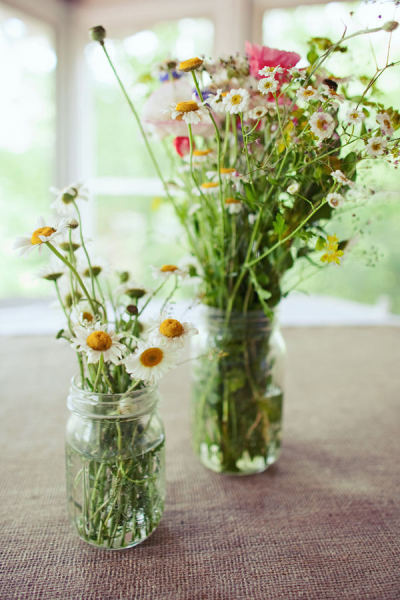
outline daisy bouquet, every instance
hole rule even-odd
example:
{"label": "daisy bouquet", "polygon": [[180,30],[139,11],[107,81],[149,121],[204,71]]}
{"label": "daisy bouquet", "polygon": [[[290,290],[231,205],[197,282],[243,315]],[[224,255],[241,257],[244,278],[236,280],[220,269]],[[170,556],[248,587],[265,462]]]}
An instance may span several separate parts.
{"label": "daisy bouquet", "polygon": [[180,62],[172,60],[159,67],[161,84],[152,94],[145,105],[141,121],[107,51],[104,28],[92,28],[92,38],[100,43],[147,144],[150,155],[154,159],[147,133],[171,140],[169,146],[179,161],[173,173],[162,174],[155,160],[155,167],[186,234],[200,284],[199,296],[205,305],[220,312],[224,327],[214,338],[214,345],[221,351],[218,366],[202,361],[197,377],[196,406],[196,448],[216,449],[213,455],[221,470],[235,472],[244,456],[252,460],[266,454],[271,442],[271,419],[280,411],[269,400],[274,359],[249,365],[249,345],[253,341],[243,333],[232,337],[232,321],[260,312],[270,321],[266,335],[252,351],[251,356],[268,355],[275,308],[285,294],[284,277],[300,260],[317,266],[340,265],[350,241],[333,234],[330,223],[340,211],[353,209],[357,202],[367,200],[371,193],[357,178],[357,167],[376,159],[398,164],[400,115],[392,108],[383,106],[375,92],[381,74],[396,65],[388,59],[370,78],[337,77],[329,69],[329,59],[333,53],[346,51],[346,44],[351,38],[384,30],[391,36],[398,22],[389,22],[379,27],[342,36],[336,43],[324,38],[312,38],[305,66],[300,66],[300,55],[247,43],[245,54],[213,60],[196,57]]}
{"label": "daisy bouquet", "polygon": [[[42,270],[41,276],[53,285],[65,318],[65,327],[58,332],[57,338],[65,340],[77,354],[78,373],[72,384],[67,404],[73,414],[68,422],[66,447],[68,498],[71,518],[80,536],[92,544],[112,548],[133,545],[148,536],[161,518],[164,499],[163,465],[164,457],[164,436],[162,424],[157,415],[157,381],[181,360],[185,339],[197,332],[190,324],[173,317],[168,306],[180,279],[185,276],[185,272],[174,265],[162,265],[153,268],[157,281],[153,291],[137,284],[126,271],[113,273],[89,251],[89,245],[82,232],[81,204],[87,197],[87,190],[81,184],[74,184],[58,192],[54,204],[56,216],[40,221],[28,236],[17,240],[16,247],[23,253],[45,249],[52,257],[50,264]],[[162,290],[166,293],[158,316],[145,320],[146,313]]]}

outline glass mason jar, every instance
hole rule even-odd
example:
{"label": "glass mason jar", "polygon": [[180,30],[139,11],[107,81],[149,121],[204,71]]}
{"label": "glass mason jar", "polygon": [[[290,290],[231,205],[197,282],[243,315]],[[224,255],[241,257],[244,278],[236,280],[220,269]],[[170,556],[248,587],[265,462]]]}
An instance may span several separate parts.
{"label": "glass mason jar", "polygon": [[73,380],[67,402],[70,413],[66,431],[66,470],[68,507],[70,519],[80,538],[97,547],[120,549],[135,546],[149,537],[159,523],[164,509],[165,491],[165,437],[163,425],[158,413],[158,392],[154,386],[123,394],[101,394],[83,390]]}
{"label": "glass mason jar", "polygon": [[250,474],[262,472],[278,459],[281,445],[281,433],[285,345],[275,318],[271,321],[261,312],[233,313],[227,326],[224,311],[206,307],[204,323],[193,343],[194,348],[193,441],[195,450],[203,464],[213,471],[231,474]]}

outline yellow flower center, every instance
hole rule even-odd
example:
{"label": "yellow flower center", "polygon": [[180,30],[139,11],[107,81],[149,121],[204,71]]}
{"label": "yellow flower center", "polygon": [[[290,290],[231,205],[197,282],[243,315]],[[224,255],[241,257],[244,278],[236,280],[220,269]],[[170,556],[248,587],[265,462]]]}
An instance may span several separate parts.
{"label": "yellow flower center", "polygon": [[237,199],[232,197],[230,197],[225,199],[225,204],[228,205],[236,204],[240,204],[240,200]]}
{"label": "yellow flower center", "polygon": [[34,245],[41,244],[43,243],[39,236],[43,236],[48,237],[57,231],[53,228],[48,226],[44,226],[39,228],[34,231],[31,237],[31,244]]}
{"label": "yellow flower center", "polygon": [[166,264],[160,268],[161,273],[162,272],[173,272],[179,269],[178,268],[176,265]]}
{"label": "yellow flower center", "polygon": [[102,330],[98,330],[93,332],[87,337],[86,342],[89,347],[96,351],[102,352],[108,350],[112,345],[112,339],[108,333]]}
{"label": "yellow flower center", "polygon": [[173,338],[182,336],[184,332],[184,328],[182,324],[177,320],[170,318],[164,320],[161,324],[159,328],[160,333],[165,336],[169,338]]}
{"label": "yellow flower center", "polygon": [[212,152],[212,149],[206,149],[204,150],[194,150],[193,152],[193,156],[201,157],[202,156],[206,156]]}
{"label": "yellow flower center", "polygon": [[199,110],[199,107],[196,101],[185,101],[184,102],[180,102],[176,104],[175,110],[178,112],[182,112],[185,113]]}
{"label": "yellow flower center", "polygon": [[372,148],[375,152],[376,151],[380,150],[381,146],[381,143],[379,142],[375,142],[372,144]]}
{"label": "yellow flower center", "polygon": [[218,183],[214,182],[206,182],[202,184],[201,185],[200,187],[204,189],[211,189],[216,188],[220,185]]}
{"label": "yellow flower center", "polygon": [[386,128],[390,128],[391,126],[391,124],[389,120],[388,119],[384,119],[383,121],[384,125]]}
{"label": "yellow flower center", "polygon": [[221,168],[220,171],[221,174],[230,174],[235,173],[236,169],[234,168]]}
{"label": "yellow flower center", "polygon": [[304,90],[304,95],[306,96],[310,96],[314,95],[314,90],[309,89],[305,89],[307,90]]}
{"label": "yellow flower center", "polygon": [[203,64],[203,60],[197,57],[195,57],[190,59],[183,61],[179,64],[179,70],[186,72],[188,72],[194,70],[198,68]]}
{"label": "yellow flower center", "polygon": [[234,94],[231,98],[231,104],[233,105],[237,105],[241,103],[243,99],[243,97],[239,94]]}
{"label": "yellow flower center", "polygon": [[94,317],[93,316],[91,313],[85,311],[82,313],[82,317],[84,321],[85,320],[89,322],[92,322]]}
{"label": "yellow flower center", "polygon": [[139,359],[142,365],[146,367],[154,367],[160,363],[161,363],[164,357],[164,353],[160,348],[156,347],[146,349],[140,356]]}

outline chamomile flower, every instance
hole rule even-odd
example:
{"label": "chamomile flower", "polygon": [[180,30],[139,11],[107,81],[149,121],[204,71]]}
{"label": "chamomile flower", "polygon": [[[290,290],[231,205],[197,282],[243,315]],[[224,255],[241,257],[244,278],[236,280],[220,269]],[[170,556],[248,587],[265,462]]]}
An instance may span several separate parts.
{"label": "chamomile flower", "polygon": [[[192,157],[192,161],[194,165],[196,165],[201,164],[213,159],[215,157],[215,153],[213,149],[203,149],[201,150],[197,149],[193,151]],[[188,155],[185,159],[189,162],[190,158]]]}
{"label": "chamomile flower", "polygon": [[193,193],[197,196],[201,194],[210,195],[218,194],[220,189],[219,183],[214,181],[208,181],[210,182],[205,182],[201,184],[200,185],[198,190],[198,188],[194,188]]}
{"label": "chamomile flower", "polygon": [[52,257],[48,264],[44,267],[42,267],[38,273],[39,277],[48,281],[56,281],[64,275],[66,271],[64,264],[59,260],[55,258],[57,257]]}
{"label": "chamomile flower", "polygon": [[117,287],[116,294],[119,295],[124,295],[128,296],[132,300],[137,300],[145,296],[148,292],[143,286],[139,285],[132,281],[130,283],[129,281]]}
{"label": "chamomile flower", "polygon": [[257,73],[263,77],[273,76],[272,75],[283,73],[283,68],[279,66],[265,66],[257,72]]}
{"label": "chamomile flower", "polygon": [[385,137],[374,136],[376,137],[371,137],[368,141],[366,145],[366,151],[370,156],[375,157],[383,155],[387,144]]}
{"label": "chamomile flower", "polygon": [[91,268],[90,268],[86,258],[83,253],[81,249],[78,252],[77,260],[78,262],[77,266],[78,270],[84,278],[90,279],[91,275],[97,277],[101,274],[106,274],[110,271],[110,267],[102,258],[94,256],[90,256]]}
{"label": "chamomile flower", "polygon": [[250,119],[254,120],[258,120],[262,118],[268,114],[268,109],[264,106],[256,106],[247,113],[247,117]]}
{"label": "chamomile flower", "polygon": [[331,173],[331,176],[334,180],[343,185],[346,185],[350,187],[354,186],[354,182],[349,179],[341,170],[337,169]]}
{"label": "chamomile flower", "polygon": [[179,352],[175,349],[165,343],[161,343],[157,341],[148,340],[139,342],[134,353],[125,358],[123,362],[127,371],[133,378],[153,384],[158,382],[164,375],[168,371],[176,366],[179,358]]}
{"label": "chamomile flower", "polygon": [[53,242],[55,238],[64,232],[68,226],[66,220],[62,219],[57,222],[53,221],[52,220],[51,225],[41,217],[37,224],[37,228],[29,235],[25,237],[21,237],[17,238],[14,244],[14,249],[19,250],[21,255],[28,253],[36,247],[40,250],[43,243],[49,242]]}
{"label": "chamomile flower", "polygon": [[223,99],[225,111],[231,114],[236,114],[246,111],[249,101],[249,92],[245,89],[239,88],[237,89],[231,89],[227,95]]}
{"label": "chamomile flower", "polygon": [[300,187],[299,183],[295,181],[296,182],[291,183],[286,190],[290,195],[293,195],[297,193]]}
{"label": "chamomile flower", "polygon": [[68,216],[75,214],[75,209],[74,202],[81,200],[87,201],[89,197],[89,193],[87,187],[82,183],[74,183],[62,189],[51,188],[51,191],[57,195],[51,206],[59,215]]}
{"label": "chamomile flower", "polygon": [[97,322],[91,324],[74,326],[74,335],[71,341],[72,346],[79,352],[84,352],[87,357],[87,362],[90,364],[97,363],[102,355],[105,362],[111,362],[118,365],[126,347],[118,340],[123,336],[108,329],[106,325]]}
{"label": "chamomile flower", "polygon": [[306,87],[308,88],[301,87],[296,91],[296,95],[298,99],[304,102],[309,102],[310,100],[314,100],[319,98],[319,95],[317,90],[310,85]]}
{"label": "chamomile flower", "polygon": [[277,89],[279,85],[279,83],[275,78],[271,77],[266,77],[258,81],[258,89],[263,95],[271,93],[274,93]]}
{"label": "chamomile flower", "polygon": [[72,322],[78,325],[83,327],[90,326],[95,323],[96,319],[95,315],[93,314],[93,310],[89,303],[85,301],[81,301],[74,305],[71,312],[71,318]]}
{"label": "chamomile flower", "polygon": [[229,197],[225,199],[224,203],[225,207],[230,214],[237,214],[241,212],[243,207],[242,202],[236,198],[232,197]]}
{"label": "chamomile flower", "polygon": [[174,275],[182,279],[183,279],[187,276],[187,272],[183,269],[179,268],[177,265],[171,264],[164,264],[160,267],[151,267],[153,274],[153,278],[158,278],[167,279]]}
{"label": "chamomile flower", "polygon": [[183,121],[187,124],[194,125],[200,123],[205,112],[203,108],[197,102],[193,100],[186,101],[180,102],[171,106],[170,111],[171,118],[174,120]]}
{"label": "chamomile flower", "polygon": [[346,118],[347,122],[352,125],[355,125],[360,123],[365,119],[365,115],[363,111],[361,109],[354,107],[352,107],[347,113]]}
{"label": "chamomile flower", "polygon": [[378,113],[376,117],[376,120],[380,126],[381,132],[386,136],[390,137],[394,133],[394,129],[392,125],[391,120],[388,114],[389,113],[384,112],[382,113]]}
{"label": "chamomile flower", "polygon": [[309,120],[311,130],[313,134],[321,140],[331,137],[334,131],[336,123],[332,116],[328,113],[315,111],[311,116]]}
{"label": "chamomile flower", "polygon": [[187,322],[182,322],[178,319],[172,318],[165,313],[162,313],[159,318],[149,324],[147,330],[152,341],[153,342],[158,341],[172,347],[181,348],[189,337],[198,334],[198,330],[189,323]]}
{"label": "chamomile flower", "polygon": [[327,195],[327,203],[333,208],[337,208],[343,204],[344,200],[343,196],[341,194],[335,193],[331,193]]}
{"label": "chamomile flower", "polygon": [[195,58],[188,59],[184,61],[180,62],[178,69],[184,72],[188,72],[196,70],[200,67],[201,67],[204,61],[205,60],[198,58],[200,57],[193,57]]}
{"label": "chamomile flower", "polygon": [[207,99],[207,103],[209,104],[213,111],[218,113],[223,114],[227,111],[225,111],[225,106],[223,101],[225,96],[227,95],[227,92],[223,92],[222,89],[218,89],[216,94],[214,95],[210,95]]}
{"label": "chamomile flower", "polygon": [[342,95],[337,93],[336,89],[325,84],[324,83],[321,87],[321,93],[325,98],[325,100],[329,100],[332,104],[337,104],[344,101],[345,97]]}

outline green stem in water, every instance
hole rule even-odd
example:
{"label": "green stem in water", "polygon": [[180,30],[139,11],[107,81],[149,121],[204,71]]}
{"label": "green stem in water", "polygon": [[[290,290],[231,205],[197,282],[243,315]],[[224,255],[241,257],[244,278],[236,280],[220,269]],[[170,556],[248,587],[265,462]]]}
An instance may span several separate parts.
{"label": "green stem in water", "polygon": [[97,392],[97,387],[99,382],[100,376],[103,370],[104,364],[104,360],[103,355],[101,352],[98,365],[96,377],[94,383],[94,392]]}

